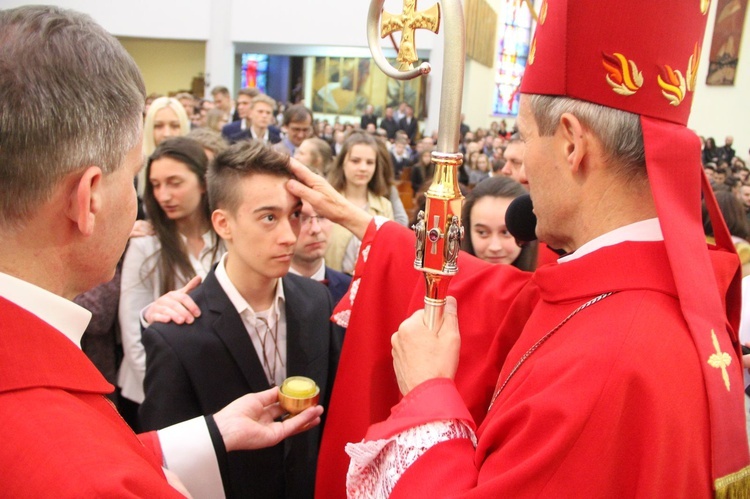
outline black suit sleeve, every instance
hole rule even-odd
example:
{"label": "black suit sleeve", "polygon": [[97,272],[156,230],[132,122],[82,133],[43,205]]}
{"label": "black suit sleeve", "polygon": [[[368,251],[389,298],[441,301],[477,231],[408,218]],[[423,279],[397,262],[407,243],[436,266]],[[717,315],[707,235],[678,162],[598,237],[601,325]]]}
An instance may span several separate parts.
{"label": "black suit sleeve", "polygon": [[146,352],[147,364],[144,385],[145,399],[140,408],[139,414],[143,430],[155,430],[202,415],[202,411],[187,373],[178,356],[161,332],[153,326],[144,331],[142,339]]}

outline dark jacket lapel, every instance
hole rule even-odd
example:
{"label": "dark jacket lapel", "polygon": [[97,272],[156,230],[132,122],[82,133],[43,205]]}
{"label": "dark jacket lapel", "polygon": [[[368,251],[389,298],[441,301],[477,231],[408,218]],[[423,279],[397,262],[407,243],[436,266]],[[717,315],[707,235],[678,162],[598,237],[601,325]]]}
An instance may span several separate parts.
{"label": "dark jacket lapel", "polygon": [[214,332],[226,346],[230,355],[244,376],[249,385],[252,392],[262,391],[270,388],[264,369],[241,318],[216,278],[214,272],[210,272],[202,284],[209,310],[216,317],[211,323]]}

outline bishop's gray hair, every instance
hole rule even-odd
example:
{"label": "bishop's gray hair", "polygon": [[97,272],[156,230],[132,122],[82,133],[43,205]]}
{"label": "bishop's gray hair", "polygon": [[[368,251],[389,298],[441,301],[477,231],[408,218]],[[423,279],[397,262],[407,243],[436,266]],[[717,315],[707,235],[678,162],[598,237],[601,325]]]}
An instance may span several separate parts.
{"label": "bishop's gray hair", "polygon": [[561,96],[552,96],[532,94],[530,98],[531,108],[540,136],[549,136],[554,134],[564,113],[569,113],[577,117],[585,127],[589,128],[600,140],[610,164],[616,167],[627,178],[640,177],[645,179],[645,153],[640,119],[638,115],[588,102]]}

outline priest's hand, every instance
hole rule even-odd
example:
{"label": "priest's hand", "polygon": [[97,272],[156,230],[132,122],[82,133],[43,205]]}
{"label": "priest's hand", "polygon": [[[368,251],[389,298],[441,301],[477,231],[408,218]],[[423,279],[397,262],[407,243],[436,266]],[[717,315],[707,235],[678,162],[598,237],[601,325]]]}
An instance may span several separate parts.
{"label": "priest's hand", "polygon": [[349,230],[358,239],[362,239],[373,216],[367,212],[355,206],[336,190],[321,176],[315,173],[296,159],[290,157],[290,168],[296,178],[288,181],[287,186],[289,192],[309,203],[317,213]]}
{"label": "priest's hand", "polygon": [[253,450],[273,446],[288,437],[316,426],[320,423],[320,417],[323,412],[323,406],[312,407],[292,417],[287,418],[282,421],[274,421],[286,412],[278,403],[278,388],[274,387],[266,391],[244,395],[232,402],[214,415],[214,420],[222,436],[227,452],[238,450]]}
{"label": "priest's hand", "polygon": [[437,334],[424,325],[424,311],[420,310],[414,313],[410,318],[403,322],[396,333],[391,338],[394,367],[401,393],[404,395],[423,382],[435,378],[454,378],[458,365],[460,349],[460,337],[456,312],[457,306],[455,298],[448,297],[445,310],[443,323]]}
{"label": "priest's hand", "polygon": [[161,296],[147,307],[143,313],[143,318],[148,325],[157,322],[166,323],[173,322],[177,324],[192,324],[195,317],[199,317],[201,313],[200,309],[195,303],[188,293],[196,288],[201,284],[202,280],[200,276],[195,276],[183,287],[165,294]]}

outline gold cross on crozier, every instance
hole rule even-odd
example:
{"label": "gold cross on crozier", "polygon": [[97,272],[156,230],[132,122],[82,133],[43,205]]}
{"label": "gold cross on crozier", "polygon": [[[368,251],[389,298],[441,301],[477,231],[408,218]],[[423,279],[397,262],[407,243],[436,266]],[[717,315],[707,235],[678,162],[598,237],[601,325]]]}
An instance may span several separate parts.
{"label": "gold cross on crozier", "polygon": [[723,380],[728,391],[730,391],[730,382],[728,373],[726,368],[731,364],[731,356],[727,353],[721,351],[718,339],[713,329],[711,331],[713,344],[716,352],[709,357],[708,364],[712,367],[721,369]]}
{"label": "gold cross on crozier", "polygon": [[416,29],[427,29],[437,34],[439,30],[440,18],[440,8],[438,3],[423,11],[417,11],[417,0],[404,0],[402,14],[393,14],[383,11],[381,22],[381,37],[383,38],[397,31],[402,31],[401,41],[397,57],[400,70],[406,70],[413,69],[413,63],[417,61],[416,50],[414,42],[414,33]]}

